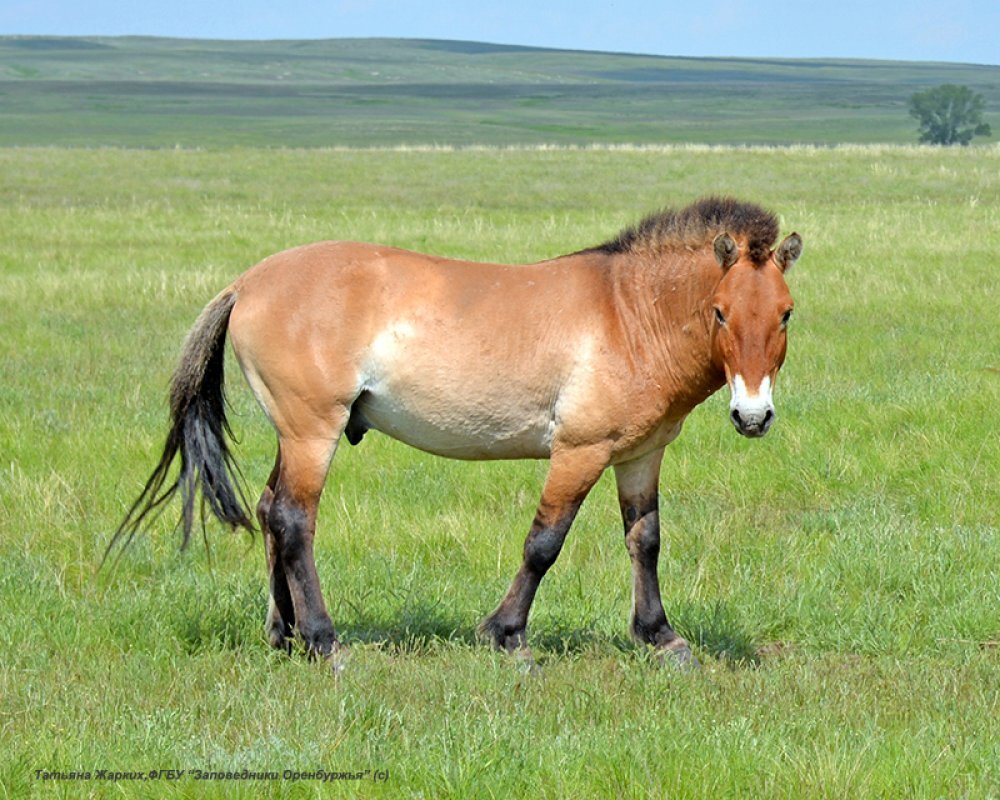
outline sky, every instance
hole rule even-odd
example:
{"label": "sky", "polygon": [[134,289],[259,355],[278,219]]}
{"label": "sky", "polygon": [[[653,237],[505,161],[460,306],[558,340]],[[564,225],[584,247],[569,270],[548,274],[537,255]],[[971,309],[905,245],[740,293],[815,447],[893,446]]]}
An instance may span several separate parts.
{"label": "sky", "polygon": [[1000,64],[1000,0],[762,0],[507,0],[446,2],[437,0],[125,0],[0,0],[0,35],[141,35],[220,39],[307,39],[353,37],[396,37],[465,40],[571,49],[704,57],[834,57]]}

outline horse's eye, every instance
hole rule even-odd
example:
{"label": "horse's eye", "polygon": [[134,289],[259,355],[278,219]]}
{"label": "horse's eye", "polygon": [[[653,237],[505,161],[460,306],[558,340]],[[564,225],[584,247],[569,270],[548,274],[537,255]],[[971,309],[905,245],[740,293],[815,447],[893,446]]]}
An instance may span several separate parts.
{"label": "horse's eye", "polygon": [[720,326],[724,326],[726,323],[726,319],[723,313],[719,307],[715,307],[714,310],[716,320]]}
{"label": "horse's eye", "polygon": [[782,316],[781,321],[781,325],[783,328],[788,325],[790,319],[792,315],[792,309],[788,309]]}

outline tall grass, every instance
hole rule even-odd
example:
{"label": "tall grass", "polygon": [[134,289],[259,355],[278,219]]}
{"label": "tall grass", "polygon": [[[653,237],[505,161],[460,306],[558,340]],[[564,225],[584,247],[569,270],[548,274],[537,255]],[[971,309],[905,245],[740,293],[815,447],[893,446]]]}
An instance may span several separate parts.
{"label": "tall grass", "polygon": [[[881,148],[771,149],[352,151],[152,151],[21,149],[0,151],[0,557],[0,651],[0,781],[7,796],[263,796],[996,797],[1000,791],[1000,739],[997,735],[1000,621],[1000,429],[995,257],[1000,248],[1000,149]],[[185,332],[213,293],[258,259],[283,247],[323,238],[357,238],[463,257],[522,262],[594,244],[655,207],[681,204],[708,192],[728,192],[770,206],[806,240],[806,254],[789,279],[798,304],[788,358],[776,392],[779,420],[767,439],[751,443],[733,434],[721,395],[696,411],[666,457],[661,484],[664,540],[660,571],[668,614],[706,666],[695,675],[656,668],[625,636],[631,586],[611,480],[593,491],[536,602],[529,631],[543,670],[531,675],[476,642],[474,626],[497,602],[513,573],[544,475],[544,462],[469,464],[431,458],[376,435],[338,453],[320,512],[318,566],[335,622],[352,651],[346,672],[269,652],[262,633],[266,591],[261,542],[208,528],[211,559],[198,545],[183,554],[167,517],[109,570],[95,571],[113,529],[147,475],[166,428],[165,386]],[[35,770],[316,770],[388,770],[388,781],[166,781],[44,781]],[[240,458],[253,491],[267,478],[274,439],[234,369],[231,382]]]}

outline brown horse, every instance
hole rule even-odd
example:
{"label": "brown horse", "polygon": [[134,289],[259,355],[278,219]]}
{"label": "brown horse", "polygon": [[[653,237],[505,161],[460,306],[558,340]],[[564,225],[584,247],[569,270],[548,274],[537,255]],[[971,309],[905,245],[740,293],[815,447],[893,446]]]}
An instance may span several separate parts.
{"label": "brown horse", "polygon": [[[614,467],[634,583],[633,636],[686,663],[692,660],[690,648],[668,623],[661,601],[657,570],[659,546],[658,479],[663,449],[676,437],[690,411],[725,383],[731,388],[730,418],[741,435],[763,437],[775,419],[771,393],[786,352],[786,328],[793,304],[783,276],[802,252],[801,238],[793,232],[775,249],[779,226],[773,215],[754,205],[712,197],[679,211],[657,213],[600,246],[536,264],[517,266],[456,261],[370,244],[325,241],[269,256],[210,301],[188,336],[171,389],[171,427],[160,462],[112,540],[134,535],[146,517],[181,490],[185,543],[190,535],[197,492],[218,518],[234,526],[253,527],[233,471],[223,397],[223,358],[226,330],[247,381],[278,435],[277,459],[257,508],[270,574],[269,640],[274,647],[288,648],[296,629],[310,652],[326,655],[338,650],[338,639],[321,594],[313,550],[317,505],[342,433],[355,446],[371,428],[429,453],[460,459],[549,458],[550,467],[523,551],[523,560],[508,593],[480,627],[496,647],[511,651],[526,649],[526,620],[539,583],[556,559],[579,507],[606,467]],[[168,472],[179,453],[180,474],[168,485]]]}

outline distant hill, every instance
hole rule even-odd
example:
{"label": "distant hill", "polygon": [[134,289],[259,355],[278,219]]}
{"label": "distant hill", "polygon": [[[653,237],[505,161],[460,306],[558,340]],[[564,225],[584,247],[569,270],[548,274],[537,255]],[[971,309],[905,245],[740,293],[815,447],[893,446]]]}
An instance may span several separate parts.
{"label": "distant hill", "polygon": [[300,147],[423,144],[460,145],[480,144],[697,143],[764,144],[874,142],[916,142],[915,123],[907,116],[907,100],[916,89],[947,82],[969,85],[987,98],[987,118],[1000,130],[1000,66],[822,59],[702,59],[556,50],[453,41],[380,39],[288,41],[211,41],[131,37],[101,38],[0,37],[0,145],[114,145],[138,147],[255,145]]}

